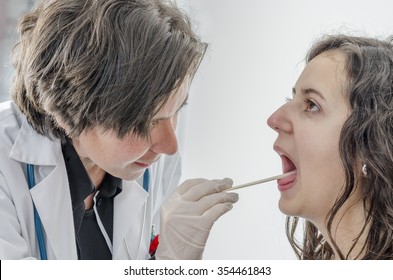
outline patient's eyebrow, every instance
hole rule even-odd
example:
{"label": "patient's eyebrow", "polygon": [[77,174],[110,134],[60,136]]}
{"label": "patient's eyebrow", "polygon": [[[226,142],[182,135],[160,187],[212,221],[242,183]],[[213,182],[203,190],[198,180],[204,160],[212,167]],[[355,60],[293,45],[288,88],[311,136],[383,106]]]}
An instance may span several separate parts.
{"label": "patient's eyebrow", "polygon": [[322,99],[326,101],[326,100],[322,93],[319,91],[313,88],[306,88],[301,90],[304,95],[309,95],[313,93],[317,95]]}
{"label": "patient's eyebrow", "polygon": [[[321,92],[313,88],[301,88],[301,91],[303,95],[307,95],[314,94],[318,95],[320,98],[326,101],[326,99]],[[296,90],[294,86],[292,89],[292,95],[295,96],[296,94]]]}

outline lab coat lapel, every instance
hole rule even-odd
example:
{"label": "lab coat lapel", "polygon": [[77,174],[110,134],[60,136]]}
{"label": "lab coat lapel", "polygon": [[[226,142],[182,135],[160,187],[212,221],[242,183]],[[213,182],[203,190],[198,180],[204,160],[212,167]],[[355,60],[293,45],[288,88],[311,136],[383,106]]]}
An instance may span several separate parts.
{"label": "lab coat lapel", "polygon": [[31,190],[31,194],[46,233],[47,239],[47,243],[49,243],[54,253],[56,259],[76,259],[77,257],[74,227],[72,213],[71,199],[69,189],[67,176],[65,171],[65,166],[63,158],[60,158],[58,163],[51,173]]}
{"label": "lab coat lapel", "polygon": [[[145,207],[149,195],[136,181],[123,181],[123,191],[115,198],[114,209],[114,221],[113,230],[114,234],[113,239],[113,259],[126,259],[130,258],[135,259],[137,258],[138,247],[140,246],[140,238],[142,244],[145,237],[141,237]],[[146,232],[144,236],[149,235]]]}
{"label": "lab coat lapel", "polygon": [[[48,258],[65,259],[73,259],[77,258],[71,201],[65,165],[61,150],[61,145],[59,140],[53,141],[46,137],[37,134],[24,118],[17,137],[10,153],[10,158],[24,163],[33,164],[35,167],[35,175],[37,183],[30,191],[32,198],[40,217],[46,236],[46,243],[50,245],[50,248],[47,247]],[[55,256],[52,256],[51,248]]]}

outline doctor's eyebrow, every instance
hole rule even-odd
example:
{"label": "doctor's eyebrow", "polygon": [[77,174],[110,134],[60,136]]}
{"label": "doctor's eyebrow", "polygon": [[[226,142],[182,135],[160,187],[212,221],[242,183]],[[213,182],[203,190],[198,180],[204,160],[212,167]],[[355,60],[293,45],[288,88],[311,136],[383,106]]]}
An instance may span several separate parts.
{"label": "doctor's eyebrow", "polygon": [[[184,106],[188,104],[188,101],[189,95],[188,93],[185,99],[181,105],[176,111],[176,113],[180,111]],[[169,119],[173,116],[168,116],[170,117],[163,117],[157,118],[153,118],[152,121],[155,121],[153,122],[164,120]]]}

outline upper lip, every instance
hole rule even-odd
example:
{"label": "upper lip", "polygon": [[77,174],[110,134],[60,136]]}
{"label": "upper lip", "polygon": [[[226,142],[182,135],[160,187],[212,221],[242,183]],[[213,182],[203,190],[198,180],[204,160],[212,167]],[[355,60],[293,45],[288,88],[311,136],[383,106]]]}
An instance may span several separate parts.
{"label": "upper lip", "polygon": [[295,162],[292,158],[282,147],[275,143],[273,148],[280,156],[282,161],[282,165],[283,173],[289,172],[297,169],[296,163]]}

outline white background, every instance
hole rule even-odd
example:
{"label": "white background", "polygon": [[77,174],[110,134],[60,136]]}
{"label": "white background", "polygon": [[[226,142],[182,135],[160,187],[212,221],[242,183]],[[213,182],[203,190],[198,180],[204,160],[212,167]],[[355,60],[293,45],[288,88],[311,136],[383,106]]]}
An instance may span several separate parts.
{"label": "white background", "polygon": [[[182,146],[184,168],[183,179],[198,177],[213,178],[231,177],[236,185],[281,173],[281,162],[271,148],[277,135],[266,126],[266,120],[272,112],[285,102],[285,97],[291,96],[291,89],[303,67],[303,59],[311,43],[322,34],[341,31],[385,37],[393,32],[393,1],[385,0],[362,1],[358,0],[274,0],[177,0],[181,6],[189,12],[201,37],[211,45],[191,88],[189,103],[185,110],[179,129]],[[240,190],[240,200],[231,211],[216,223],[211,233],[205,252],[205,259],[295,259],[285,236],[284,225],[285,218],[276,207],[279,197],[275,182]],[[0,60],[1,64],[0,99],[7,99],[11,66],[8,60],[11,43],[16,37],[14,30],[6,29],[4,24],[12,25],[30,0],[0,0]]]}
{"label": "white background", "polygon": [[[281,161],[272,149],[277,134],[267,126],[266,121],[270,114],[285,102],[285,97],[291,96],[291,89],[304,66],[303,59],[312,42],[322,34],[343,32],[361,35],[370,35],[384,38],[393,33],[393,1],[331,0],[327,1],[287,0],[270,1],[260,0],[199,0],[179,1],[190,13],[203,40],[210,44],[209,51],[192,85],[189,104],[186,108],[181,129],[184,164],[183,179],[197,177],[216,178],[229,177],[239,184],[275,175],[281,173]],[[241,199],[231,211],[215,223],[205,251],[205,259],[295,259],[285,235],[285,217],[277,208],[279,193],[274,182],[237,191]]]}

